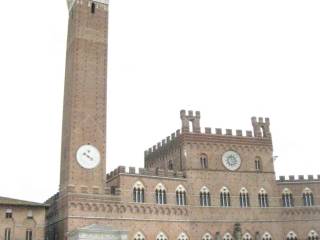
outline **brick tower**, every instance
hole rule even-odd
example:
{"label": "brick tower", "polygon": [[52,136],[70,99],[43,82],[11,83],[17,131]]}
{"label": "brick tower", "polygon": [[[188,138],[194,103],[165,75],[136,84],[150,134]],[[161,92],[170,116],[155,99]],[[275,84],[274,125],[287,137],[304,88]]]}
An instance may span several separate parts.
{"label": "brick tower", "polygon": [[99,194],[104,192],[106,168],[105,152],[106,144],[106,107],[107,49],[108,3],[107,0],[68,0],[69,16],[69,22],[67,48],[65,82],[63,122],[61,157],[60,186],[60,196],[69,192],[78,193]]}

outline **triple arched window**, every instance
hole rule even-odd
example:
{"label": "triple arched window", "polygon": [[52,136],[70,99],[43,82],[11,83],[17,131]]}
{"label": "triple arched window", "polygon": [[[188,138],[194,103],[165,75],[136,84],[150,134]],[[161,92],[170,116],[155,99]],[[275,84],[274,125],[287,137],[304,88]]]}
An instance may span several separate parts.
{"label": "triple arched window", "polygon": [[155,191],[155,195],[156,203],[159,204],[165,204],[167,203],[166,196],[166,190],[163,184],[159,183],[156,187]]}
{"label": "triple arched window", "polygon": [[262,235],[262,238],[260,239],[265,240],[272,240],[272,237],[270,233],[266,232]]}
{"label": "triple arched window", "polygon": [[157,235],[156,240],[168,240],[167,236],[162,232],[161,232]]}
{"label": "triple arched window", "polygon": [[258,197],[259,205],[262,209],[263,208],[269,207],[269,203],[267,191],[266,193],[265,189],[261,188],[258,194]]}
{"label": "triple arched window", "polygon": [[201,188],[200,193],[200,205],[203,206],[211,206],[211,200],[210,193],[208,188],[204,186],[204,187]]}
{"label": "triple arched window", "polygon": [[319,240],[319,236],[318,233],[313,230],[311,230],[308,235],[308,240]]}
{"label": "triple arched window", "polygon": [[202,240],[213,240],[213,238],[211,234],[209,233],[205,233],[207,234],[203,235]]}
{"label": "triple arched window", "polygon": [[178,240],[188,240],[188,236],[184,233],[180,233],[177,239]]}
{"label": "triple arched window", "polygon": [[282,197],[283,207],[293,207],[293,199],[292,192],[287,188],[285,188],[282,193]]}
{"label": "triple arched window", "polygon": [[220,191],[220,206],[223,207],[230,207],[231,205],[231,200],[230,193],[227,187],[223,187]]}
{"label": "triple arched window", "polygon": [[251,237],[250,232],[249,234],[248,232],[244,234],[242,239],[245,240],[252,240],[252,235]]}
{"label": "triple arched window", "polygon": [[308,188],[305,188],[303,192],[303,200],[304,206],[313,206],[314,204],[314,200],[312,191]]}
{"label": "triple arched window", "polygon": [[232,240],[233,239],[231,234],[230,233],[226,233],[223,238],[223,240]]}
{"label": "triple arched window", "polygon": [[145,240],[145,239],[144,235],[140,232],[139,232],[135,234],[133,239],[136,240]]}
{"label": "triple arched window", "polygon": [[247,190],[246,188],[242,188],[240,191],[240,206],[241,208],[245,208],[250,207],[249,195]]}
{"label": "triple arched window", "polygon": [[133,189],[133,201],[137,203],[143,203],[145,201],[144,198],[144,185],[139,181],[138,181],[134,184]]}
{"label": "triple arched window", "polygon": [[287,235],[286,240],[298,240],[297,235],[292,231],[290,231]]}
{"label": "triple arched window", "polygon": [[176,190],[176,201],[177,205],[185,205],[187,204],[186,199],[186,192],[185,188],[181,185],[179,185]]}

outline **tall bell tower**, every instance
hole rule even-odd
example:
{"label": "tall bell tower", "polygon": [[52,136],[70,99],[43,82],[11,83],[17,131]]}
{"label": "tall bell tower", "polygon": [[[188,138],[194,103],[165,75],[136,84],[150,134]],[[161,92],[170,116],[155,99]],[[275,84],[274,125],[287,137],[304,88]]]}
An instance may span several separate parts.
{"label": "tall bell tower", "polygon": [[80,193],[98,194],[103,193],[105,185],[106,165],[106,103],[107,69],[108,5],[108,0],[67,0],[69,12],[69,22],[67,46],[65,80],[63,122],[61,156],[60,185],[60,194],[71,192]]}

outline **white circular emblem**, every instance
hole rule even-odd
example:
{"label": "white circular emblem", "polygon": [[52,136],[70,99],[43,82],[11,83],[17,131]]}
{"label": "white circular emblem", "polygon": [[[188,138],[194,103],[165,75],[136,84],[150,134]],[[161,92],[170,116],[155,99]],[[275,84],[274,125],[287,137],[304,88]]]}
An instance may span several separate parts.
{"label": "white circular emblem", "polygon": [[238,169],[240,167],[241,163],[241,159],[238,153],[234,151],[228,151],[224,153],[222,157],[222,161],[225,167],[229,170],[234,171]]}
{"label": "white circular emblem", "polygon": [[98,166],[100,162],[100,154],[97,148],[91,145],[82,145],[77,151],[76,157],[79,164],[84,168],[88,169],[92,169]]}

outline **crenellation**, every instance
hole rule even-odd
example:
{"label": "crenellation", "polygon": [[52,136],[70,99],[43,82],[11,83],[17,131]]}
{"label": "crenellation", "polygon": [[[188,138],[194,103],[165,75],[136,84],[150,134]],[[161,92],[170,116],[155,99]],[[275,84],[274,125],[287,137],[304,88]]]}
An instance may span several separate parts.
{"label": "crenellation", "polygon": [[126,167],[124,166],[119,166],[118,168],[118,172],[119,174],[122,173],[126,173]]}
{"label": "crenellation", "polygon": [[212,132],[211,128],[207,127],[205,129],[205,134],[212,134]]}
{"label": "crenellation", "polygon": [[232,129],[226,129],[226,135],[228,136],[232,136],[233,134],[233,133]]}
{"label": "crenellation", "polygon": [[222,135],[222,129],[221,128],[217,128],[215,129],[216,135]]}
{"label": "crenellation", "polygon": [[246,131],[246,137],[251,137],[249,138],[253,137],[252,131]]}
{"label": "crenellation", "polygon": [[159,168],[139,168],[137,173],[135,167],[129,167],[127,171],[125,166],[119,166],[119,167],[107,174],[106,175],[106,179],[109,180],[120,175],[121,174],[126,174],[140,176],[157,176],[161,177],[180,178],[185,178],[184,173],[180,171],[167,170]]}
{"label": "crenellation", "polygon": [[242,130],[236,130],[236,136],[241,137],[243,136],[243,134]]}
{"label": "crenellation", "polygon": [[298,175],[298,177],[293,176],[295,175],[291,175],[287,178],[284,176],[279,176],[278,182],[285,182],[289,183],[296,182],[303,182],[307,183],[309,182],[320,181],[320,175],[318,175],[316,179],[314,176],[315,175],[307,175],[307,177],[306,177],[303,175]]}
{"label": "crenellation", "polygon": [[129,167],[129,174],[136,174],[136,168],[134,167]]}

